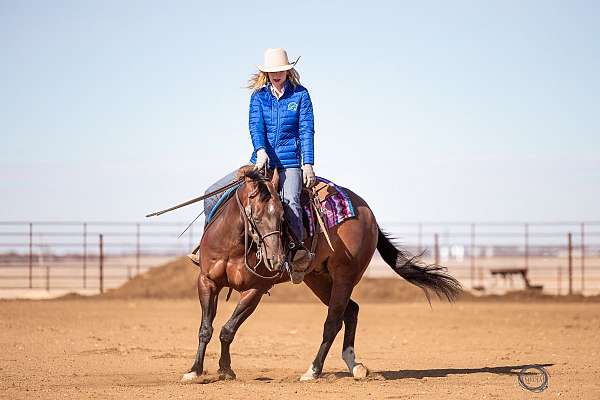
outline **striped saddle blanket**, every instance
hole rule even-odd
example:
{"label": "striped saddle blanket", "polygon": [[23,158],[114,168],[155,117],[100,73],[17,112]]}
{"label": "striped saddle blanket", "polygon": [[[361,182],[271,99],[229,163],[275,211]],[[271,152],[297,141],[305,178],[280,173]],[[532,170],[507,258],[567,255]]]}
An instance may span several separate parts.
{"label": "striped saddle blanket", "polygon": [[[343,188],[324,178],[318,177],[314,188],[314,192],[320,206],[321,215],[324,223],[328,229],[332,228],[348,219],[356,216],[355,210],[351,200]],[[303,209],[303,217],[308,236],[312,237],[317,230],[318,226],[318,222],[310,203],[309,195],[305,189],[301,197]]]}

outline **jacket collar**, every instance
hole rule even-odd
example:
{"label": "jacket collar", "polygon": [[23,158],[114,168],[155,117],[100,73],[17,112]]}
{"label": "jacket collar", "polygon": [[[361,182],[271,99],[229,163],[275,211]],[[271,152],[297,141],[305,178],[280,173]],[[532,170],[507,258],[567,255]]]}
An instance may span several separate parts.
{"label": "jacket collar", "polygon": [[[280,100],[288,97],[292,94],[294,90],[292,85],[289,80],[285,80],[285,88],[283,96],[278,100]],[[275,99],[278,99],[273,95],[272,90],[272,85],[269,81],[266,86],[266,88],[269,94]]]}

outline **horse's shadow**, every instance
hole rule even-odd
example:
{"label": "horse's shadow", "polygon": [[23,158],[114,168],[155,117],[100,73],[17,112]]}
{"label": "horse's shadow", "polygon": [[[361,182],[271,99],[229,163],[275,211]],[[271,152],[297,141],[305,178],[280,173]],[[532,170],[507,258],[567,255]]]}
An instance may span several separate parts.
{"label": "horse's shadow", "polygon": [[549,367],[555,365],[550,363],[532,363],[530,364],[474,368],[457,368],[435,369],[413,370],[381,371],[376,371],[375,374],[378,374],[386,380],[395,380],[411,378],[416,379],[431,378],[446,377],[450,375],[462,375],[482,373],[490,373],[500,375],[519,375],[520,371],[527,366],[534,365],[545,367]]}
{"label": "horse's shadow", "polygon": [[[457,368],[435,369],[411,370],[410,369],[393,371],[372,371],[370,375],[372,379],[380,380],[387,380],[414,379],[449,377],[449,375],[462,375],[482,373],[490,373],[500,375],[511,375],[518,376],[522,369],[528,366],[534,365],[544,367],[549,367],[555,365],[551,363],[533,363],[529,364],[491,367],[471,368]],[[327,374],[332,378],[341,378],[350,376],[347,372],[336,372],[332,374]]]}

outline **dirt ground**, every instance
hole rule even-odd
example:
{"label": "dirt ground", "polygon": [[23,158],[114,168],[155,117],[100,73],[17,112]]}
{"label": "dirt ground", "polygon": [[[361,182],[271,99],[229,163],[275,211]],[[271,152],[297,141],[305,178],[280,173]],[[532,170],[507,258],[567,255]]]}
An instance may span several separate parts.
{"label": "dirt ground", "polygon": [[[358,358],[370,368],[372,374],[365,380],[356,381],[348,375],[341,357],[341,333],[327,359],[323,378],[313,382],[299,382],[298,378],[308,367],[320,342],[326,309],[317,303],[264,303],[240,330],[232,347],[232,366],[239,378],[235,381],[217,381],[215,375],[218,364],[220,327],[233,310],[235,302],[221,303],[205,365],[209,375],[194,384],[182,384],[178,381],[190,366],[195,352],[200,305],[193,299],[102,299],[97,298],[43,301],[0,301],[0,397],[13,399],[64,398],[198,398],[206,399],[303,398],[383,398],[524,399],[537,398],[600,399],[600,342],[597,337],[600,326],[600,303],[562,303],[460,302],[453,305],[434,303],[432,309],[425,303],[363,303],[360,312],[356,348]],[[525,364],[544,364],[550,375],[549,389],[540,394],[528,392],[518,386],[517,373]]]}

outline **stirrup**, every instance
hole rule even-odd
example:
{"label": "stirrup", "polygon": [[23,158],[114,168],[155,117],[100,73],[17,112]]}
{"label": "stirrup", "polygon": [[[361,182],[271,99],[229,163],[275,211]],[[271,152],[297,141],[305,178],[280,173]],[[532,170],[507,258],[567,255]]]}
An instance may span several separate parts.
{"label": "stirrup", "polygon": [[[301,246],[294,250],[292,250],[291,259],[289,262],[291,265],[291,272],[306,273],[310,267],[311,264],[315,256],[311,251],[302,244]],[[298,268],[299,263],[304,268]]]}
{"label": "stirrup", "polygon": [[[306,257],[308,258],[310,265],[310,261],[314,258],[314,254],[310,252],[310,250],[305,247],[304,247],[297,249],[293,256],[292,261],[293,262],[301,260]],[[298,259],[298,255],[302,255],[300,254],[304,253],[307,255],[299,257]]]}
{"label": "stirrup", "polygon": [[302,283],[303,280],[306,273],[306,269],[305,271],[296,271],[293,266],[290,262],[286,261],[284,264],[284,269],[287,271],[291,281],[294,284],[298,284]]}
{"label": "stirrup", "polygon": [[306,273],[304,272],[295,272],[295,271],[290,273],[290,278],[292,283],[295,284],[299,284],[303,282],[304,277]]}
{"label": "stirrup", "polygon": [[190,253],[186,256],[197,266],[201,265],[200,264],[200,261],[198,253]]}

